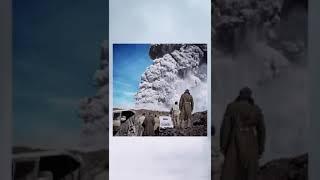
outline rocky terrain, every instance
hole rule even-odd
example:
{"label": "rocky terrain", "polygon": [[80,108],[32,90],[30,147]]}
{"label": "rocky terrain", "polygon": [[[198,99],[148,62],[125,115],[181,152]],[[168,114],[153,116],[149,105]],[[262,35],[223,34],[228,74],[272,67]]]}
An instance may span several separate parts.
{"label": "rocky terrain", "polygon": [[261,166],[259,174],[259,180],[307,180],[308,178],[308,154],[304,154],[302,155],[290,158],[286,158],[278,159],[271,161]]}
{"label": "rocky terrain", "polygon": [[192,121],[193,127],[190,129],[184,129],[180,130],[173,128],[175,129],[168,129],[160,130],[160,136],[207,136],[207,111],[203,112],[198,112],[193,114],[191,119]]}
{"label": "rocky terrain", "polygon": [[[261,165],[259,171],[258,180],[308,180],[308,154],[304,154],[293,157],[275,159]],[[219,148],[217,147],[217,143],[212,143],[212,165],[211,173],[212,179],[216,180],[220,179],[221,170],[223,162],[223,155],[219,152]]]}
{"label": "rocky terrain", "polygon": [[[207,111],[203,111],[205,112],[197,112],[193,114],[192,115],[192,121],[193,127],[190,129],[179,129],[173,128],[161,129],[159,135],[160,136],[207,136]],[[142,109],[140,110],[136,110],[136,114],[135,117],[132,117],[125,122],[125,123],[121,125],[120,129],[117,133],[116,136],[126,136],[130,135],[130,124],[133,124],[138,132],[134,135],[140,134],[141,136],[143,130],[142,129],[137,120],[144,113],[148,114],[149,113],[154,114],[152,115],[163,116],[161,115],[168,116],[170,112],[160,111],[154,111]]]}

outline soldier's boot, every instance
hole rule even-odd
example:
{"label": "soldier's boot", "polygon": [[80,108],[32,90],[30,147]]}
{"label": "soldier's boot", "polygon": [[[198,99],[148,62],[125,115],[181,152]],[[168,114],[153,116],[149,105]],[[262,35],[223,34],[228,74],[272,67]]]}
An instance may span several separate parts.
{"label": "soldier's boot", "polygon": [[185,129],[190,129],[189,124],[188,126],[188,121],[186,121],[185,125]]}
{"label": "soldier's boot", "polygon": [[174,120],[175,128],[179,128],[178,127],[177,117],[175,116]]}
{"label": "soldier's boot", "polygon": [[179,116],[176,116],[176,121],[177,129],[180,129],[180,123]]}
{"label": "soldier's boot", "polygon": [[182,129],[186,129],[186,120],[183,119],[181,122],[181,127]]}
{"label": "soldier's boot", "polygon": [[176,119],[177,128],[180,129],[180,123],[178,115]]}
{"label": "soldier's boot", "polygon": [[174,128],[176,128],[176,125],[174,117],[173,118],[172,120]]}
{"label": "soldier's boot", "polygon": [[173,122],[175,128],[177,128],[177,124],[176,117],[174,117]]}
{"label": "soldier's boot", "polygon": [[192,125],[190,117],[187,121],[188,125],[188,128],[192,128]]}

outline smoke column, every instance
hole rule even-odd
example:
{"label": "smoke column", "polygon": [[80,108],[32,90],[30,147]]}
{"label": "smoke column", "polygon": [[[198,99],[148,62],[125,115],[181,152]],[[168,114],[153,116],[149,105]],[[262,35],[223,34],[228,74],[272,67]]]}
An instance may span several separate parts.
{"label": "smoke column", "polygon": [[106,149],[108,145],[108,118],[109,113],[108,112],[109,89],[108,67],[109,69],[108,58],[108,52],[107,41],[104,41],[101,46],[100,67],[96,71],[93,78],[94,83],[97,88],[97,92],[94,96],[90,97],[83,98],[80,103],[79,110],[79,116],[83,121],[84,125],[82,129],[81,136],[81,142],[80,146],[84,148],[93,150],[98,149]]}
{"label": "smoke column", "polygon": [[141,77],[141,81],[139,85],[139,89],[135,97],[136,99],[136,108],[160,110],[168,110],[173,105],[175,101],[179,101],[181,94],[187,89],[189,89],[192,96],[193,96],[195,104],[195,111],[202,111],[207,110],[207,90],[208,92],[207,83],[207,64],[206,55],[207,51],[205,45],[182,45],[180,49],[175,50],[171,52],[166,53],[161,57],[154,59],[152,65],[148,67]]}

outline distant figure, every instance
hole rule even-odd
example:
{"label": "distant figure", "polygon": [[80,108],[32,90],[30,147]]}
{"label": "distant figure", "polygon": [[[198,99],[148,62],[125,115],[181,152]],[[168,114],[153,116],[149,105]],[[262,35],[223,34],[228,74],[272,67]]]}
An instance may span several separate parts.
{"label": "distant figure", "polygon": [[142,125],[144,127],[143,136],[154,136],[154,127],[155,123],[154,118],[151,114],[148,114],[145,119]]}
{"label": "distant figure", "polygon": [[181,112],[180,116],[182,125],[185,129],[187,125],[187,127],[190,128],[192,127],[191,118],[192,113],[194,106],[193,98],[190,94],[189,90],[187,88],[184,93],[181,96],[179,104],[179,108]]}
{"label": "distant figure", "polygon": [[145,119],[145,113],[143,113],[142,116],[141,115],[138,119],[138,122],[142,125]]}
{"label": "distant figure", "polygon": [[154,130],[156,136],[159,136],[160,130],[160,120],[158,116],[156,115],[155,114],[154,121],[155,121]]}
{"label": "distant figure", "polygon": [[253,99],[251,96],[252,92],[247,86],[241,90],[240,93],[236,100],[228,105],[225,112],[220,132],[220,149],[224,156],[224,162],[221,175],[221,180],[256,180],[259,166],[258,161],[264,152],[265,138],[265,128],[263,116],[261,109],[255,104]]}
{"label": "distant figure", "polygon": [[171,116],[173,120],[174,126],[174,127],[180,129],[181,127],[181,123],[179,122],[181,122],[179,118],[180,112],[179,106],[177,100],[171,109]]}

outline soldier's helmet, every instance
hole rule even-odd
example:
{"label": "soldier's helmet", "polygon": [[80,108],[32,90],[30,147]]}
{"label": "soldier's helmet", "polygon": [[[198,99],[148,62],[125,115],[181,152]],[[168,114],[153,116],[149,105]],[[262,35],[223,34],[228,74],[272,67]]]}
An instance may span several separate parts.
{"label": "soldier's helmet", "polygon": [[189,89],[186,89],[185,92],[188,93],[189,93]]}
{"label": "soldier's helmet", "polygon": [[247,97],[247,98],[251,97],[252,93],[252,91],[249,87],[245,86],[247,87],[242,88],[240,91],[239,95],[242,97]]}

